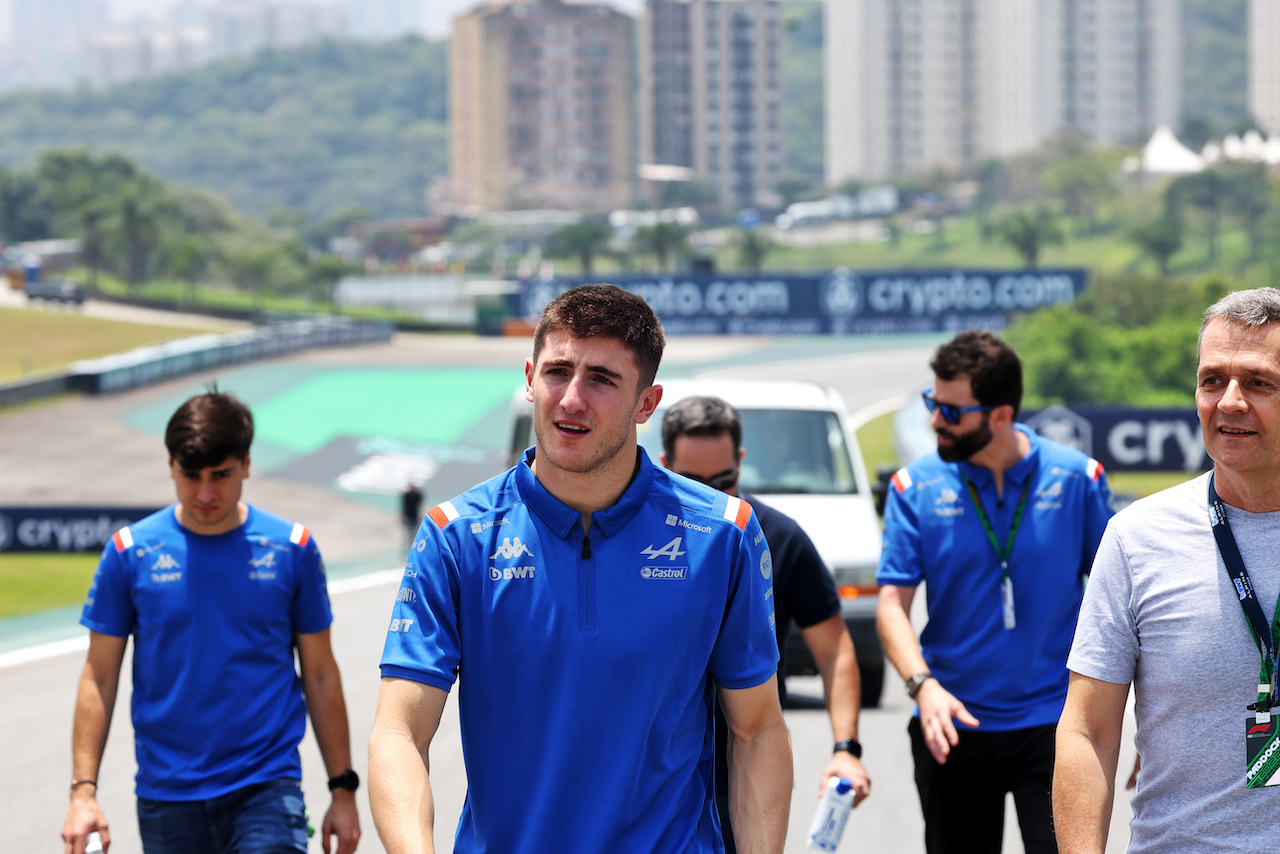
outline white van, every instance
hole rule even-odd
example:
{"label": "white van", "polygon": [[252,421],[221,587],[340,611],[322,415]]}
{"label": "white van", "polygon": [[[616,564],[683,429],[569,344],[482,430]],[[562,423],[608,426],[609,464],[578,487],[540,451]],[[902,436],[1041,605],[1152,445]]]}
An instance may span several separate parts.
{"label": "white van", "polygon": [[[874,706],[879,702],[884,676],[884,656],[875,628],[876,593],[875,576],[881,549],[881,531],[862,455],[840,395],[828,387],[804,382],[658,379],[665,391],[657,413],[637,430],[640,443],[659,466],[662,449],[660,426],[667,407],[686,396],[705,395],[720,397],[738,409],[742,417],[745,453],[739,487],[796,520],[811,538],[835,580],[841,599],[843,617],[854,640],[861,674],[863,705]],[[512,464],[534,440],[531,407],[520,389],[513,398],[510,456]],[[787,675],[817,672],[800,632],[790,632],[787,654]]]}

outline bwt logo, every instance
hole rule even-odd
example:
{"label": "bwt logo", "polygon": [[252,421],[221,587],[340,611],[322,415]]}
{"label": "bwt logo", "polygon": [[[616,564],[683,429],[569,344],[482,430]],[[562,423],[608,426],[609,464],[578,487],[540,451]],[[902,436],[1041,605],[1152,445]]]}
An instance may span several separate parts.
{"label": "bwt logo", "polygon": [[535,578],[535,566],[520,566],[518,567],[509,567],[502,569],[495,567],[490,567],[489,576],[492,581],[532,578]]}
{"label": "bwt logo", "polygon": [[652,580],[686,580],[688,576],[688,566],[676,567],[656,567],[646,566],[640,569],[641,578]]}
{"label": "bwt logo", "polygon": [[504,538],[503,542],[493,554],[489,556],[489,560],[494,560],[500,556],[505,559],[512,559],[524,555],[524,556],[535,557],[529,549],[518,537],[512,538]]}

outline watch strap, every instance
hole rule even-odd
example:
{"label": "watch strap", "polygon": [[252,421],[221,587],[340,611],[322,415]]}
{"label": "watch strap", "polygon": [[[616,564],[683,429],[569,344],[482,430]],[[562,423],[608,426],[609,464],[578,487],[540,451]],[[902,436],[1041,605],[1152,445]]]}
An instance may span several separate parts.
{"label": "watch strap", "polygon": [[348,791],[355,792],[359,785],[359,778],[357,774],[354,770],[349,768],[340,774],[329,779],[328,783],[328,787],[331,792],[337,789],[342,789]]}
{"label": "watch strap", "polygon": [[913,674],[906,683],[906,691],[910,699],[915,700],[924,683],[930,679],[934,678],[930,672],[924,671]]}
{"label": "watch strap", "polygon": [[842,751],[847,752],[857,758],[861,758],[862,754],[862,747],[859,741],[853,738],[849,738],[835,743],[833,753]]}

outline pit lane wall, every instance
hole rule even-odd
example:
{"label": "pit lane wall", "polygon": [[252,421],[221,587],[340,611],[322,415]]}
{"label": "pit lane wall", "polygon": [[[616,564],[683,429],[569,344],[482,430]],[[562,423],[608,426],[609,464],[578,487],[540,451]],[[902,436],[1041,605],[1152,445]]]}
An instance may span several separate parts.
{"label": "pit lane wall", "polygon": [[1073,302],[1087,285],[1088,275],[1085,269],[1039,269],[1018,271],[986,269],[887,270],[856,271],[839,267],[826,273],[731,275],[711,273],[524,280],[520,287],[518,315],[534,321],[549,301],[572,286],[605,280],[643,297],[655,311],[668,334],[769,334],[784,335],[835,334],[878,334],[952,332],[975,327],[1000,330],[1012,315],[1056,304]]}
{"label": "pit lane wall", "polygon": [[45,374],[39,377],[0,384],[0,407],[69,392],[100,394],[122,391],[207,369],[277,356],[312,348],[346,346],[389,341],[395,329],[390,323],[360,321],[339,317],[319,317],[306,319],[272,322],[252,329],[227,333],[192,336],[97,359],[74,363],[68,371]]}

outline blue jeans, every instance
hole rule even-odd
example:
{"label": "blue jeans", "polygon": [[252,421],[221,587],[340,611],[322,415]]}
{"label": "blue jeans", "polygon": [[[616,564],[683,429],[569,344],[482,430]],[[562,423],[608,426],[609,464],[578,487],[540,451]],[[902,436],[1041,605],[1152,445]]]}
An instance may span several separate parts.
{"label": "blue jeans", "polygon": [[144,854],[305,854],[308,842],[304,802],[299,780],[280,779],[246,787],[216,798],[194,801],[166,801],[137,798],[138,819]]}

